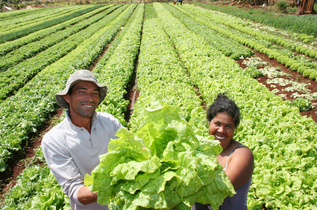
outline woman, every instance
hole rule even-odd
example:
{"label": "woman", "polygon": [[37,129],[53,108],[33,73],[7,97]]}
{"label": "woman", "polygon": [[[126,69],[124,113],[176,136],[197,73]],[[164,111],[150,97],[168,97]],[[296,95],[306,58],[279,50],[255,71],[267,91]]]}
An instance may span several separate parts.
{"label": "woman", "polygon": [[[219,94],[213,104],[209,108],[207,112],[207,117],[209,124],[209,134],[214,136],[216,140],[220,141],[220,144],[224,150],[217,156],[218,161],[223,167],[223,169],[233,185],[237,193],[232,197],[227,197],[219,208],[222,210],[242,210],[247,209],[247,195],[251,182],[254,165],[254,158],[251,150],[240,143],[232,139],[235,131],[240,123],[240,112],[235,102],[231,100],[223,94]],[[207,210],[212,208],[208,205],[204,205],[197,203],[192,207],[192,210]]]}

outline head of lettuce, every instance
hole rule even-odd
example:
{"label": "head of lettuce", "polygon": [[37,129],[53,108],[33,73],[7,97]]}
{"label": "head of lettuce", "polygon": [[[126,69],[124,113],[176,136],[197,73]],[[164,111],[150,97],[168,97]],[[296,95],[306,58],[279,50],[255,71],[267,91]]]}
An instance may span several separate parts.
{"label": "head of lettuce", "polygon": [[103,205],[108,205],[109,209],[124,210],[153,209],[162,209],[189,210],[194,203],[210,204],[213,209],[217,209],[222,203],[225,197],[232,196],[235,192],[233,187],[229,179],[222,170],[216,157],[222,150],[219,142],[206,138],[201,138],[197,139],[191,128],[184,118],[178,113],[177,108],[166,105],[156,110],[145,110],[143,118],[144,124],[134,133],[124,129],[119,130],[117,134],[120,138],[113,140],[109,143],[108,152],[100,157],[100,163],[93,171],[91,175],[86,174],[85,181],[85,185],[95,192],[98,192],[98,198],[97,202]]}

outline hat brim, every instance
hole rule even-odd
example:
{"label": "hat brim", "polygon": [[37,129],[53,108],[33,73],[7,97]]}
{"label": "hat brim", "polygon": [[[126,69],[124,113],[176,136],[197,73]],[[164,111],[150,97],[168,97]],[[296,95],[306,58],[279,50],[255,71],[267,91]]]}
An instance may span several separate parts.
{"label": "hat brim", "polygon": [[98,87],[99,87],[99,101],[98,105],[104,100],[107,94],[107,86],[99,84],[94,81],[88,80],[76,80],[67,87],[60,92],[56,94],[55,93],[55,98],[58,103],[62,108],[69,109],[68,103],[64,100],[63,96],[67,94],[68,93],[70,88],[71,88],[76,84],[80,82],[90,82],[94,84]]}

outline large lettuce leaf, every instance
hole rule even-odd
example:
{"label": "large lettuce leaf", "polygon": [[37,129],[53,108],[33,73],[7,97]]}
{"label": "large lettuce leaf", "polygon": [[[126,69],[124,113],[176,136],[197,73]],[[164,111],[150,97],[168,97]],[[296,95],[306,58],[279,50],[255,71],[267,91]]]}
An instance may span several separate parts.
{"label": "large lettuce leaf", "polygon": [[93,191],[98,192],[98,203],[105,205],[109,205],[110,209],[130,210],[135,209],[184,209],[188,210],[196,201],[205,204],[209,203],[213,209],[218,209],[225,197],[235,194],[234,188],[220,166],[216,157],[222,150],[218,141],[203,137],[196,137],[190,126],[183,117],[178,112],[176,107],[165,105],[157,109],[145,111],[142,121],[142,126],[134,133],[124,129],[119,130],[117,134],[119,139],[112,140],[109,144],[109,152],[100,156],[100,164],[93,170],[91,175],[86,174],[85,181],[85,185]]}

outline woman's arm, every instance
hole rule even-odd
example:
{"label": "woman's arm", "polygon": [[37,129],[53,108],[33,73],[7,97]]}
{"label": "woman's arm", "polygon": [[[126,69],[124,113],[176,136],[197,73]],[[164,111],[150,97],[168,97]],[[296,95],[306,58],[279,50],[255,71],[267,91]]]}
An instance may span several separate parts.
{"label": "woman's arm", "polygon": [[254,167],[254,157],[252,152],[249,148],[245,147],[240,147],[235,150],[230,157],[227,167],[225,171],[226,175],[230,178],[230,180],[234,187],[236,189],[242,186],[246,183],[247,183],[250,178],[252,175]]}

